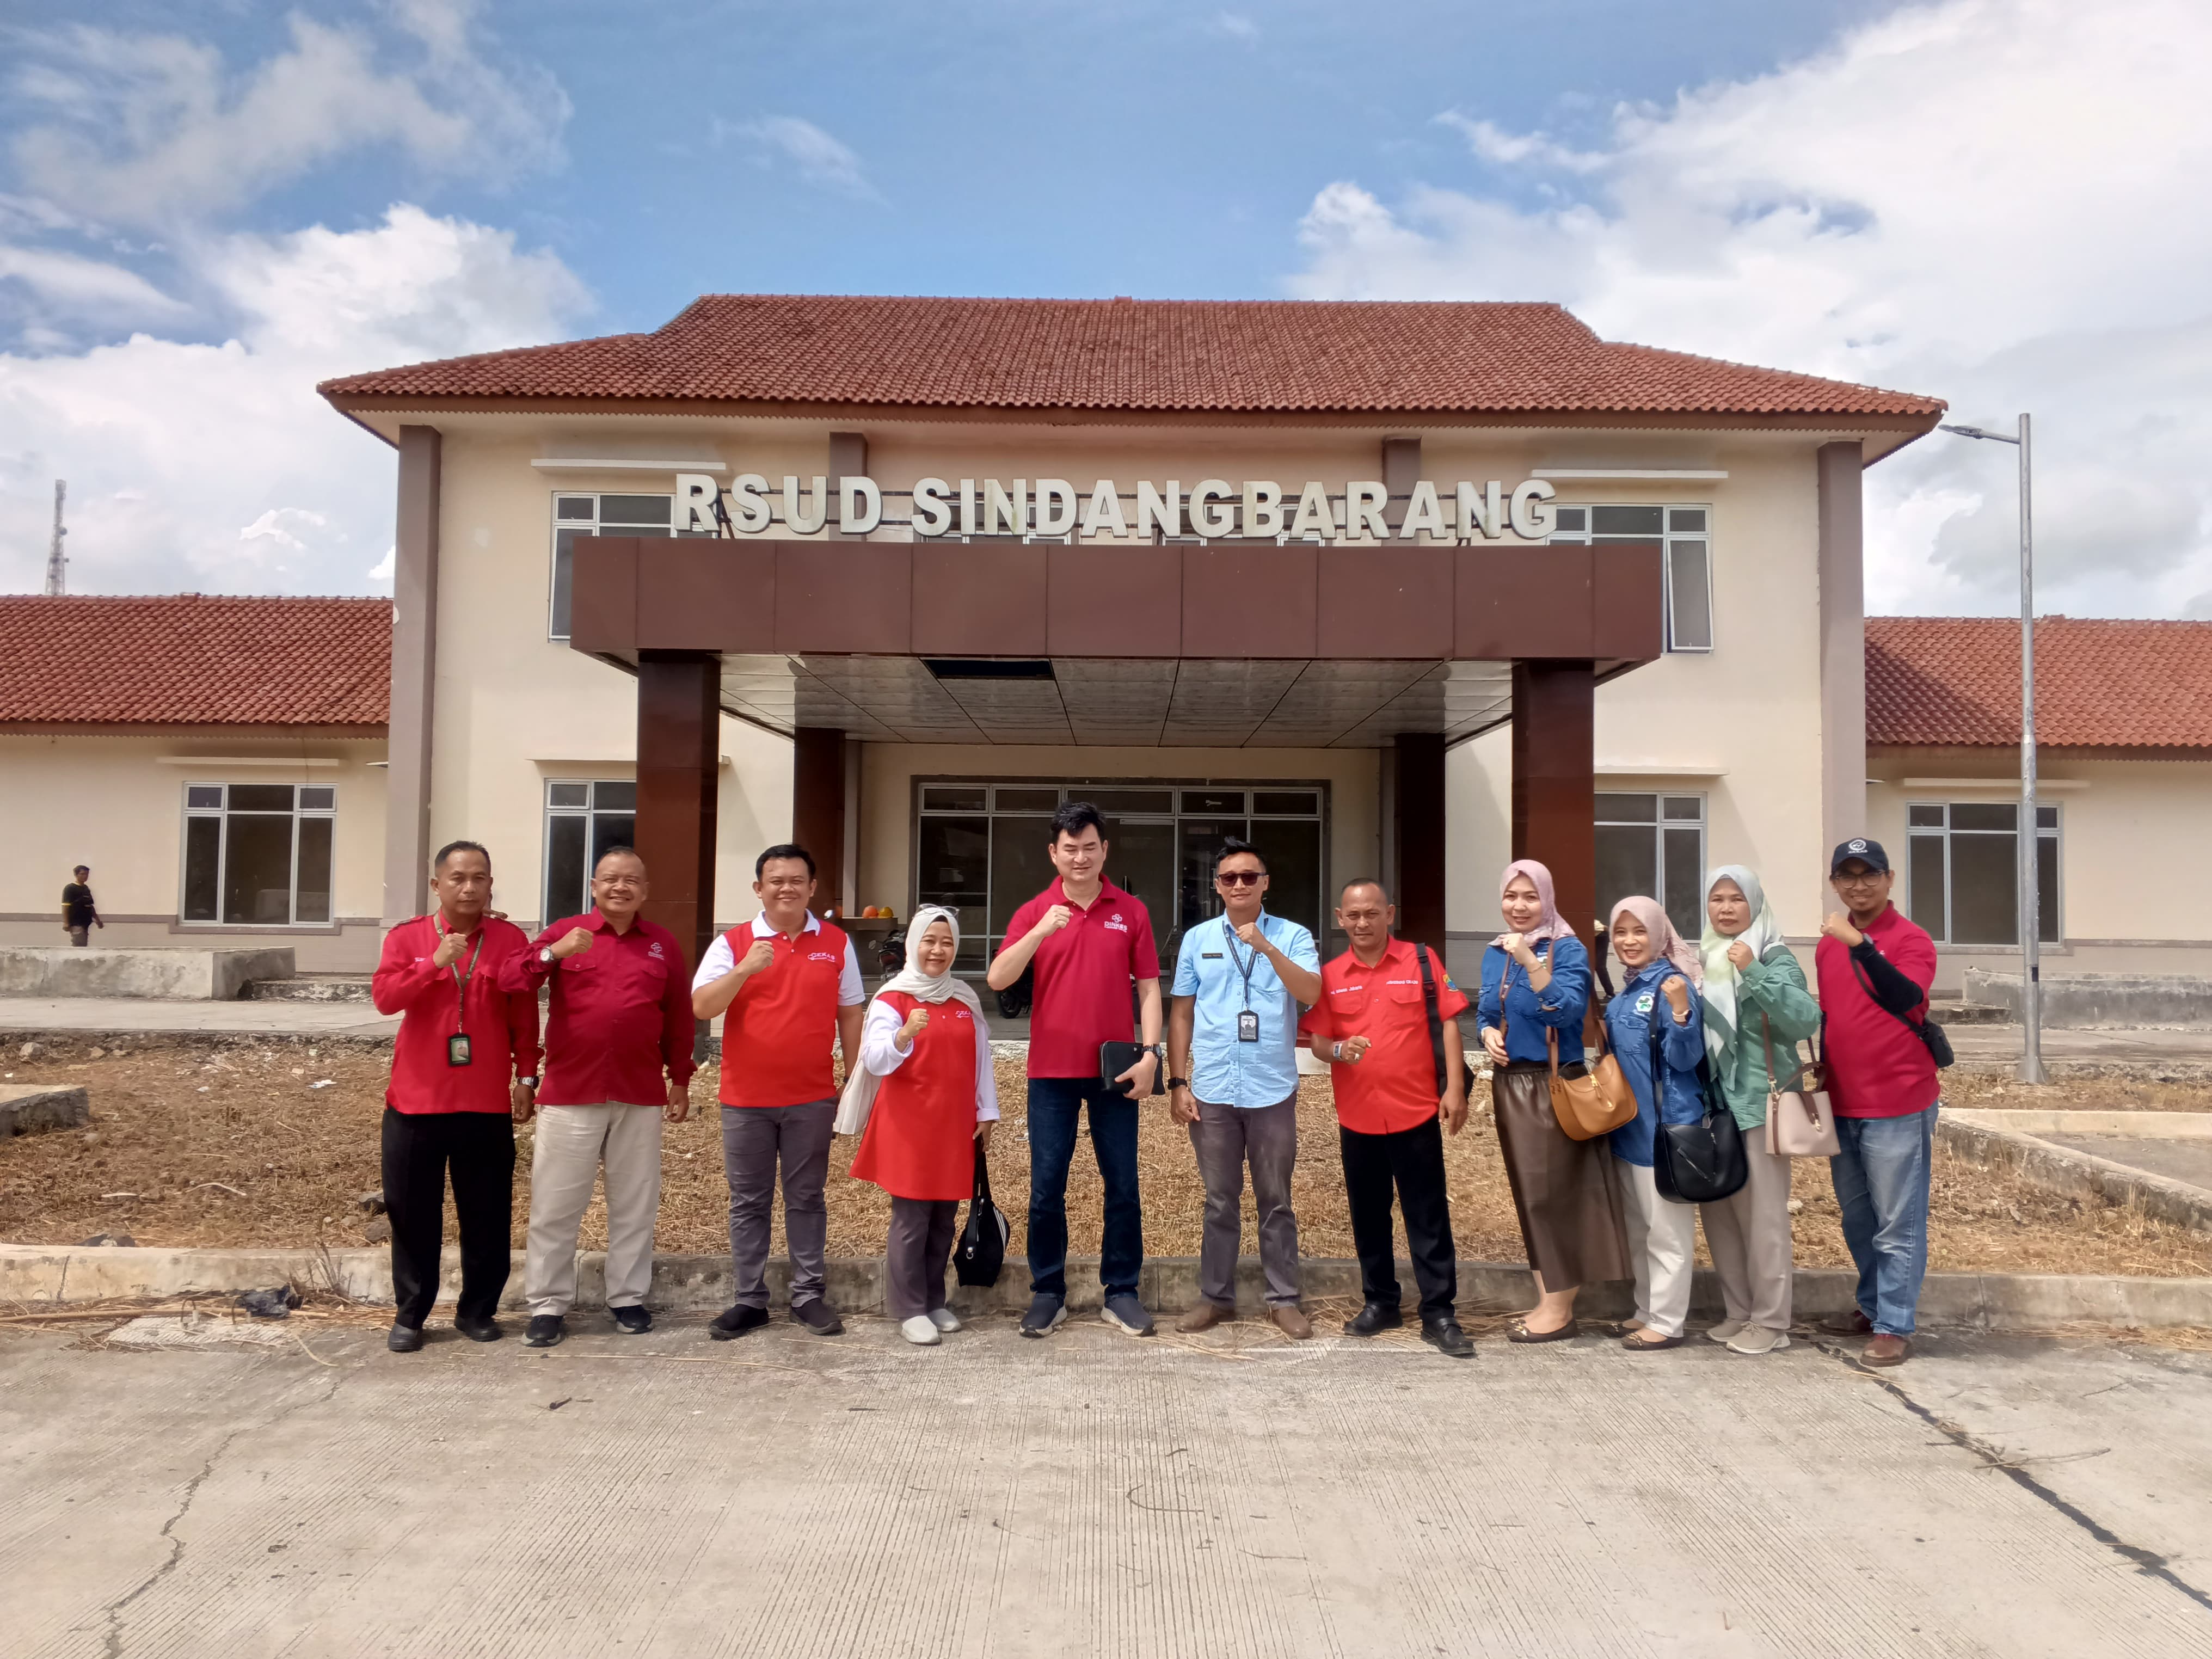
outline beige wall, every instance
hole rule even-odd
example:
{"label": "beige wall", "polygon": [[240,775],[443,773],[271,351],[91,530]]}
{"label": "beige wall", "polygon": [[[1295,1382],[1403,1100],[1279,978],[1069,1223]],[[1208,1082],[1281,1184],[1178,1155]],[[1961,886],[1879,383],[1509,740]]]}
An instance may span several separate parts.
{"label": "beige wall", "polygon": [[[10,854],[0,868],[0,944],[46,945],[66,944],[59,922],[59,893],[76,863],[92,866],[94,890],[108,927],[93,935],[100,945],[169,946],[204,942],[288,945],[303,971],[367,971],[378,952],[385,783],[383,741],[234,736],[114,737],[70,735],[0,736],[0,842]],[[328,784],[336,787],[333,926],[272,929],[180,925],[184,787],[190,782]],[[210,760],[179,765],[169,762],[196,756],[293,763],[245,767]],[[333,766],[301,766],[303,758],[334,761]]]}

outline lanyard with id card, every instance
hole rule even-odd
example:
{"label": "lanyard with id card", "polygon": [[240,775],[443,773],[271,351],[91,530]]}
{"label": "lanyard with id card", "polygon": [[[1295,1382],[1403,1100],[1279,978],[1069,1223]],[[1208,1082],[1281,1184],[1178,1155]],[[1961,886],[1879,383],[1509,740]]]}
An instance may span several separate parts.
{"label": "lanyard with id card", "polygon": [[1224,930],[1231,958],[1236,963],[1242,979],[1244,1006],[1237,1014],[1237,1042],[1257,1044],[1260,1037],[1258,1012],[1250,1006],[1250,981],[1259,961],[1259,951],[1254,946],[1249,961],[1239,951],[1236,929],[1224,920]]}
{"label": "lanyard with id card", "polygon": [[[447,1059],[449,1066],[459,1067],[470,1066],[472,1060],[471,1039],[464,1028],[465,996],[468,982],[474,974],[484,936],[480,927],[474,947],[470,951],[465,972],[459,963],[450,964],[448,969],[453,975],[457,988],[456,1014],[456,1030],[447,1039]],[[441,939],[451,935],[440,919],[436,925]]]}

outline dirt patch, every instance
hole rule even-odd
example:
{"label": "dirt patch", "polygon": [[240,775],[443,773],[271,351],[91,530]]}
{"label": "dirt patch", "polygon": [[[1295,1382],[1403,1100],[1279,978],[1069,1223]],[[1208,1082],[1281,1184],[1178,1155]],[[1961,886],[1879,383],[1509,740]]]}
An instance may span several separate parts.
{"label": "dirt patch", "polygon": [[2032,1086],[2000,1073],[1960,1069],[1946,1075],[1943,1091],[1945,1103],[1952,1107],[2000,1110],[2004,1109],[2212,1112],[2212,1080],[2101,1074],[2067,1075],[2050,1084]]}
{"label": "dirt patch", "polygon": [[[92,1096],[90,1127],[0,1142],[0,1240],[71,1244],[100,1234],[127,1235],[142,1245],[356,1246],[365,1240],[356,1194],[379,1187],[378,1128],[389,1052],[353,1044],[169,1039],[101,1048],[59,1043],[44,1059],[0,1062],[9,1080],[82,1083]],[[1933,1269],[2187,1276],[2212,1274],[2212,1240],[2121,1208],[2061,1197],[1937,1151],[1929,1250]],[[666,1128],[659,1245],[665,1250],[714,1252],[726,1247],[726,1203],[711,1076],[695,1081],[693,1121]],[[1445,1149],[1456,1243],[1464,1258],[1510,1261],[1524,1258],[1494,1133],[1482,1112]],[[1204,1202],[1187,1133],[1152,1104],[1139,1132],[1146,1250],[1154,1255],[1194,1255]],[[1328,1083],[1311,1079],[1300,1091],[1301,1156],[1293,1188],[1304,1252],[1318,1257],[1352,1255]],[[1947,1079],[1954,1104],[2212,1110],[2212,1083],[2150,1083],[2101,1078],[2031,1090],[1992,1077]],[[841,1140],[832,1158],[830,1249],[864,1255],[881,1250],[890,1205],[879,1190],[846,1176],[854,1143]],[[1018,1251],[1028,1190],[1020,1062],[1000,1061],[998,1072],[1006,1115],[990,1152],[995,1197],[1014,1218]],[[1826,1168],[1806,1160],[1796,1170],[1797,1261],[1808,1267],[1848,1265]],[[1079,1147],[1068,1197],[1073,1249],[1097,1249],[1102,1193],[1091,1153]],[[514,1241],[520,1243],[527,1211],[530,1130],[519,1133]],[[583,1226],[586,1248],[604,1243],[603,1213],[596,1201]]]}

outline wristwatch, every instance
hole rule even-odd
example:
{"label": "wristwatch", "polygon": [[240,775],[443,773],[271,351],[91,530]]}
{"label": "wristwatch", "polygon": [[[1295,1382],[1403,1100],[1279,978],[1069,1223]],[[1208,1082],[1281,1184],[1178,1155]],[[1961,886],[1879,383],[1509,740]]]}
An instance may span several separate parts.
{"label": "wristwatch", "polygon": [[539,1079],[535,1075],[519,1077],[516,1080],[518,1084],[534,1093],[539,1086]]}
{"label": "wristwatch", "polygon": [[550,966],[555,960],[552,953],[551,947],[541,947],[538,954],[540,963]]}
{"label": "wristwatch", "polygon": [[1166,1081],[1166,1086],[1170,1091],[1190,1087],[1190,1080],[1185,1078],[1170,1077]]}

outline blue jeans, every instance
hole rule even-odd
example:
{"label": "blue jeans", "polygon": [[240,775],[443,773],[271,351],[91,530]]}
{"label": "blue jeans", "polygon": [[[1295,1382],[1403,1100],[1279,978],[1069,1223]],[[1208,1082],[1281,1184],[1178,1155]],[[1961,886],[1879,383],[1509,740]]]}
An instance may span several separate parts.
{"label": "blue jeans", "polygon": [[1136,1292],[1143,1255],[1142,1224],[1139,1194],[1138,1137],[1139,1103],[1109,1089],[1101,1079],[1030,1079],[1028,1083],[1026,1121],[1032,1162],[1027,1243],[1033,1292],[1066,1297],[1066,1184],[1078,1137],[1079,1114],[1089,1103],[1091,1139],[1104,1188],[1101,1276],[1106,1296]]}
{"label": "blue jeans", "polygon": [[1884,1118],[1835,1118],[1841,1151],[1830,1164],[1844,1238],[1859,1274],[1856,1303],[1878,1333],[1910,1336],[1915,1329],[1915,1314],[1926,1267],[1933,1130],[1938,1105],[1917,1113]]}

